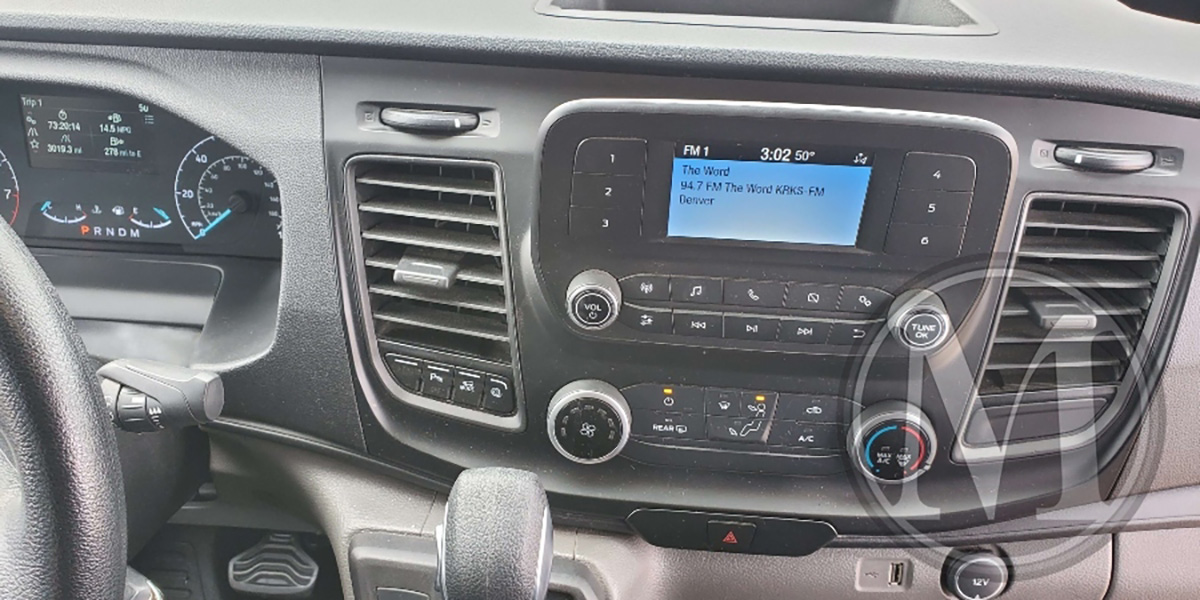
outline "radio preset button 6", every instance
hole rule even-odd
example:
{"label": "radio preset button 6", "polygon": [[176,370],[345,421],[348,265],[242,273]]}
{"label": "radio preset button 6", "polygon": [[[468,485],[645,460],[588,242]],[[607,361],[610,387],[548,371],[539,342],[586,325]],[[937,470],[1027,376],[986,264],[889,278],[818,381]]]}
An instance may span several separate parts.
{"label": "radio preset button 6", "polygon": [[863,286],[847,285],[842,287],[841,297],[838,307],[838,311],[874,315],[884,313],[894,298],[892,294],[880,289]]}
{"label": "radio preset button 6", "polygon": [[760,341],[776,341],[780,320],[775,318],[727,315],[724,318],[724,337],[732,339],[738,339]]}
{"label": "radio preset button 6", "polygon": [[694,386],[679,386],[668,384],[639,384],[625,388],[621,391],[633,409],[695,413],[705,413],[705,392],[703,388]]}
{"label": "radio preset button 6", "polygon": [[571,205],[583,207],[616,208],[640,213],[643,199],[643,180],[639,177],[624,175],[574,174],[571,196]]}
{"label": "radio preset button 6", "polygon": [[740,280],[726,280],[724,286],[724,303],[729,305],[753,307],[778,308],[783,306],[785,294],[785,285],[779,282]]}
{"label": "radio preset button 6", "polygon": [[575,173],[582,173],[636,176],[640,178],[644,175],[646,151],[646,141],[641,139],[589,138],[582,141],[577,148],[574,166]]}
{"label": "radio preset button 6", "polygon": [[832,311],[837,308],[840,291],[839,285],[803,283],[792,283],[787,286],[786,304],[788,308],[819,311]]}
{"label": "radio preset button 6", "polygon": [[641,332],[659,334],[670,334],[672,330],[672,315],[670,310],[650,309],[626,304],[622,309],[619,319],[625,326]]}
{"label": "radio preset button 6", "polygon": [[673,329],[675,334],[682,335],[704,337],[722,337],[722,314],[700,313],[674,310]]}
{"label": "radio preset button 6", "polygon": [[953,257],[958,255],[960,250],[965,228],[961,227],[943,227],[897,223],[893,223],[889,229],[884,250],[887,254],[910,256],[933,257]]}
{"label": "radio preset button 6", "polygon": [[955,192],[901,189],[897,193],[892,215],[893,222],[951,227],[966,226],[972,197],[972,192]]}
{"label": "radio preset button 6", "polygon": [[722,280],[715,278],[691,277],[672,277],[670,299],[677,302],[709,304],[720,304],[722,300]]}
{"label": "radio preset button 6", "polygon": [[670,298],[670,277],[662,275],[634,275],[620,279],[620,286],[625,297],[634,300],[649,300],[664,301]]}
{"label": "radio preset button 6", "polygon": [[904,189],[954,191],[973,191],[975,182],[976,168],[973,160],[964,156],[919,152],[908,152],[905,158],[899,187]]}

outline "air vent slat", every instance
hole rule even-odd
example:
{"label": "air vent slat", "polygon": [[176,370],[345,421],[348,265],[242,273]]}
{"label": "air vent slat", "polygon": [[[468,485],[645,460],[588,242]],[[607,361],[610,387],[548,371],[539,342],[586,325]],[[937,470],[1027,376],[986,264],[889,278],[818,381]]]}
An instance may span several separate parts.
{"label": "air vent slat", "polygon": [[403,216],[438,221],[444,221],[495,227],[499,227],[499,221],[494,209],[488,206],[476,205],[450,205],[434,200],[377,198],[359,205],[359,211],[399,216]]}
{"label": "air vent slat", "polygon": [[[1143,334],[1160,283],[1165,279],[1165,259],[1181,213],[1161,203],[1109,200],[1064,196],[1043,196],[1032,201],[1026,214],[1023,232],[998,323],[984,367],[978,391],[981,404],[991,407],[1066,401],[1089,393],[1106,402],[1114,398],[1139,344],[1145,343]],[[1084,327],[1093,316],[1096,327],[1072,330],[1052,328],[1059,318],[1066,326]]]}
{"label": "air vent slat", "polygon": [[[483,162],[406,157],[371,157],[355,159],[347,166],[351,210],[362,251],[362,291],[371,311],[368,317],[382,352],[417,347],[453,365],[464,358],[511,366],[509,291],[505,274],[498,172],[494,165]],[[466,361],[477,369],[478,362]]]}
{"label": "air vent slat", "polygon": [[405,307],[402,311],[382,310],[375,310],[375,318],[389,322],[416,327],[427,328],[500,342],[508,342],[508,328],[500,321],[466,313],[444,311],[415,306]]}
{"label": "air vent slat", "polygon": [[501,248],[499,240],[474,234],[450,230],[388,223],[378,225],[361,233],[364,239],[382,242],[471,253],[497,257],[501,256]]}
{"label": "air vent slat", "polygon": [[360,176],[355,180],[358,184],[412,190],[467,195],[473,195],[493,197],[496,193],[493,179],[477,180],[449,177],[425,176],[388,172],[375,171],[365,175]]}
{"label": "air vent slat", "polygon": [[435,288],[405,286],[381,283],[369,286],[369,293],[397,298],[410,299],[424,302],[499,314],[506,314],[506,308],[502,292],[498,291],[470,288],[443,290]]}

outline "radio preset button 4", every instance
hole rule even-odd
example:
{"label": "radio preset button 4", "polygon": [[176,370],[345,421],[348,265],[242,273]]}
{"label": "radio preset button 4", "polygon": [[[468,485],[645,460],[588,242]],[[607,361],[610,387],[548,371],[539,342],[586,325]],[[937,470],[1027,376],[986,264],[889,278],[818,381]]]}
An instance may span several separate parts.
{"label": "radio preset button 4", "polygon": [[954,191],[972,191],[975,185],[976,165],[972,159],[964,156],[921,152],[908,152],[905,158],[899,187],[904,189]]}

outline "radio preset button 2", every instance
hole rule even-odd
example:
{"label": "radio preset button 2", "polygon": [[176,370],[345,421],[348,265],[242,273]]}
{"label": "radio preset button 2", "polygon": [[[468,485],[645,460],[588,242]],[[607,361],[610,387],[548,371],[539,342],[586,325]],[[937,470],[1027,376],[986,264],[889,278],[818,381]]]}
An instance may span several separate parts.
{"label": "radio preset button 2", "polygon": [[574,174],[571,195],[571,205],[581,207],[616,208],[640,213],[643,197],[643,180],[639,177],[624,175]]}

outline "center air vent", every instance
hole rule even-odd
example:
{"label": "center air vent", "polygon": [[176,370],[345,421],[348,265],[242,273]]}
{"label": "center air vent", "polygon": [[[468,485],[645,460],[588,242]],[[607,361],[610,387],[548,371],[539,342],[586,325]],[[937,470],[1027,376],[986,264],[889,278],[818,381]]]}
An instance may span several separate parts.
{"label": "center air vent", "polygon": [[1124,380],[1143,364],[1163,283],[1169,281],[1173,239],[1183,214],[1168,203],[1130,200],[1113,201],[1067,196],[1041,195],[1030,203],[994,339],[979,388],[982,411],[976,413],[966,434],[968,443],[980,443],[989,437],[984,426],[991,424],[995,439],[1008,442],[1061,435],[1087,426],[1117,395]]}
{"label": "center air vent", "polygon": [[462,161],[396,158],[371,158],[352,161],[347,174],[354,183],[350,201],[357,212],[365,278],[375,336],[383,351],[415,346],[439,352],[510,364],[509,327],[498,200],[499,196],[497,170],[489,164]]}

